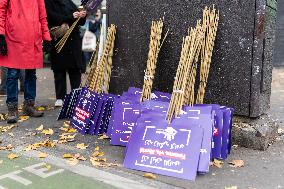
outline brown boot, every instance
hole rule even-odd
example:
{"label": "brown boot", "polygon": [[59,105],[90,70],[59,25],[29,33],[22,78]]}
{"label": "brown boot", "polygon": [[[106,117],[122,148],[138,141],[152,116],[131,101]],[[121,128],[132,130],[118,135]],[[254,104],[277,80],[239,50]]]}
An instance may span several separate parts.
{"label": "brown boot", "polygon": [[8,111],[7,123],[10,124],[12,124],[17,123],[18,119],[18,104],[16,103],[7,103]]}
{"label": "brown boot", "polygon": [[32,117],[42,117],[44,114],[45,113],[41,111],[37,111],[35,108],[35,101],[33,100],[29,100],[24,102],[23,113],[24,115]]}

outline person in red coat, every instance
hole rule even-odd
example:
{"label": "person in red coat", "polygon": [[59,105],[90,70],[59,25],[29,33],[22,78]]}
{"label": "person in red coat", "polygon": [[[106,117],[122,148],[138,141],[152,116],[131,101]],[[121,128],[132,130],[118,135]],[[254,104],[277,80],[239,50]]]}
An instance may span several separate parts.
{"label": "person in red coat", "polygon": [[44,42],[44,46],[48,45],[51,40],[48,28],[47,18],[45,7],[44,0],[0,0],[0,66],[6,67],[8,68],[7,77],[7,99],[6,101],[8,109],[8,123],[13,123],[17,122],[18,116],[18,81],[20,70],[25,69],[24,98],[24,105],[23,109],[24,115],[35,117],[39,117],[43,116],[43,112],[36,111],[34,105],[35,105],[36,91],[36,69],[43,67],[43,57],[42,42]]}

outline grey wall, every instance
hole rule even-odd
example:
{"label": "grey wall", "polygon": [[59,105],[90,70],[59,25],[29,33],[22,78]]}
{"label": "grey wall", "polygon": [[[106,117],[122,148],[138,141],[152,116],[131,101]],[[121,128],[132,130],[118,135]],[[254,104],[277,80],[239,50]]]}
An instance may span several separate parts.
{"label": "grey wall", "polygon": [[143,83],[144,70],[146,66],[151,20],[157,20],[165,14],[165,28],[170,29],[170,33],[161,51],[158,62],[158,68],[154,83],[155,89],[168,92],[171,92],[176,71],[180,56],[182,37],[186,35],[188,27],[194,26],[198,18],[201,18],[203,6],[215,4],[220,11],[220,24],[216,44],[213,55],[213,59],[206,96],[206,103],[217,103],[235,108],[237,114],[252,117],[256,117],[264,113],[269,107],[271,87],[272,53],[271,55],[274,38],[275,11],[272,5],[276,1],[269,1],[267,6],[265,0],[162,0],[141,0],[137,1],[129,0],[108,0],[109,14],[109,22],[118,25],[113,74],[111,82],[111,91],[114,93],[121,93],[126,90],[130,86],[142,87]]}

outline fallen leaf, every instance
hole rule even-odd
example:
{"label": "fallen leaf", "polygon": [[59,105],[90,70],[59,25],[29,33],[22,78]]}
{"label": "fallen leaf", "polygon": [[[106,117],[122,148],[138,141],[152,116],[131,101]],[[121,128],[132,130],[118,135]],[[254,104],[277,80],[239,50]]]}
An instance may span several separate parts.
{"label": "fallen leaf", "polygon": [[12,153],[7,156],[8,158],[8,159],[12,160],[19,157],[17,154]]}
{"label": "fallen leaf", "polygon": [[5,151],[3,150],[10,151],[13,149],[13,146],[10,144],[6,146],[0,146],[0,151]]}
{"label": "fallen leaf", "polygon": [[149,179],[157,179],[157,176],[151,173],[146,173],[142,176]]}
{"label": "fallen leaf", "polygon": [[74,155],[74,159],[75,158],[82,161],[86,161],[88,159],[86,158],[83,156],[82,156],[78,153]]}
{"label": "fallen leaf", "polygon": [[12,133],[8,133],[9,136],[14,137],[14,134]]}
{"label": "fallen leaf", "polygon": [[237,186],[232,186],[230,187],[225,187],[225,189],[237,189]]}
{"label": "fallen leaf", "polygon": [[41,147],[48,147],[50,148],[55,147],[55,143],[50,141],[50,140],[47,139],[45,140],[44,141],[32,144],[30,144],[23,150],[26,151],[36,150],[39,149]]}
{"label": "fallen leaf", "polygon": [[78,164],[79,162],[80,161],[74,158],[69,158],[71,159],[66,160],[66,163],[72,166],[74,166]]}
{"label": "fallen leaf", "polygon": [[25,121],[29,119],[29,116],[20,116],[19,119],[19,121]]}
{"label": "fallen leaf", "polygon": [[48,157],[48,154],[46,153],[41,152],[38,154],[38,158],[44,158]]}
{"label": "fallen leaf", "polygon": [[51,169],[51,165],[47,164],[44,165],[47,170],[50,170]]}
{"label": "fallen leaf", "polygon": [[53,130],[49,128],[49,129],[44,130],[43,129],[41,133],[47,135],[53,135],[54,131]]}
{"label": "fallen leaf", "polygon": [[98,145],[95,149],[95,151],[99,151],[100,149],[100,147]]}
{"label": "fallen leaf", "polygon": [[63,126],[64,127],[70,127],[70,121],[64,121]]}
{"label": "fallen leaf", "polygon": [[66,153],[68,154],[64,154],[63,157],[63,158],[67,159],[70,158],[74,158],[72,154]]}
{"label": "fallen leaf", "polygon": [[101,140],[105,139],[109,139],[111,138],[106,135],[104,134],[97,139]]}
{"label": "fallen leaf", "polygon": [[16,125],[10,125],[8,126],[0,126],[0,132],[6,132],[18,126]]}
{"label": "fallen leaf", "polygon": [[43,127],[45,126],[41,125],[37,128],[36,129],[37,131],[41,131],[45,128]]}
{"label": "fallen leaf", "polygon": [[101,157],[105,155],[104,152],[95,151],[92,155],[92,157]]}
{"label": "fallen leaf", "polygon": [[80,143],[76,145],[76,148],[83,150],[85,150],[88,146],[87,147],[84,143]]}
{"label": "fallen leaf", "polygon": [[68,128],[64,127],[60,127],[59,129],[67,133],[76,133],[77,132],[76,129],[75,129],[71,127]]}
{"label": "fallen leaf", "polygon": [[230,165],[235,168],[244,167],[244,165],[245,165],[243,160],[234,160],[231,162],[229,162]]}
{"label": "fallen leaf", "polygon": [[222,168],[223,162],[219,160],[215,159],[214,158],[213,164],[215,167]]}
{"label": "fallen leaf", "polygon": [[94,159],[96,158],[90,158],[90,163],[91,161],[92,165],[96,167],[101,165],[102,164]]}
{"label": "fallen leaf", "polygon": [[37,106],[36,109],[38,111],[45,111],[45,108],[40,106]]}

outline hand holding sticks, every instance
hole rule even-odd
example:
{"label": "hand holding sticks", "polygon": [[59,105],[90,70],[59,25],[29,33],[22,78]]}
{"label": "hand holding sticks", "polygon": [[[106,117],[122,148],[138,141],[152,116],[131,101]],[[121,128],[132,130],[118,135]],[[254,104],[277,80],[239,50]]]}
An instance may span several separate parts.
{"label": "hand holding sticks", "polygon": [[[69,37],[76,26],[80,20],[81,18],[86,16],[86,14],[85,14],[82,16],[78,15],[74,13],[73,15],[75,19],[76,18],[77,18],[75,22],[72,25],[67,31],[66,33],[56,45],[55,45],[57,53],[60,53],[62,49],[66,43]],[[81,12],[84,11],[84,7],[82,6],[81,6],[77,9]]]}

